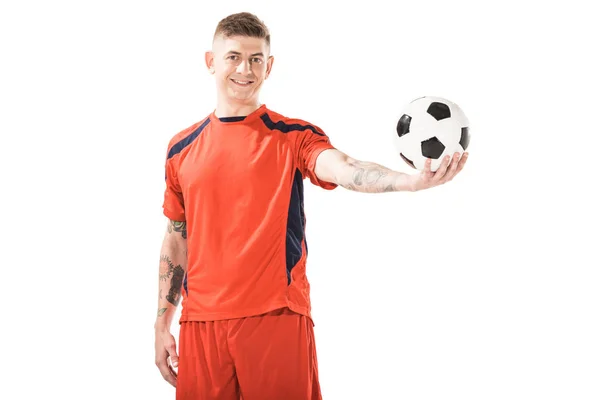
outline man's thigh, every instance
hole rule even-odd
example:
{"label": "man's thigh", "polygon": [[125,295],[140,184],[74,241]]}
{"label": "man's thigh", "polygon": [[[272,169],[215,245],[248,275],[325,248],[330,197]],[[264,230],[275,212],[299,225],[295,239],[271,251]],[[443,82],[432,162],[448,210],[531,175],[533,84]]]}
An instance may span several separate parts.
{"label": "man's thigh", "polygon": [[316,351],[312,321],[308,317],[297,314],[285,308],[258,316],[229,321],[229,343],[237,374],[243,400],[321,400]]}
{"label": "man's thigh", "polygon": [[240,400],[239,386],[235,374],[234,366],[227,345],[227,328],[226,321],[217,321],[215,322],[184,322],[180,325],[179,344],[179,361],[176,392],[176,400]]}

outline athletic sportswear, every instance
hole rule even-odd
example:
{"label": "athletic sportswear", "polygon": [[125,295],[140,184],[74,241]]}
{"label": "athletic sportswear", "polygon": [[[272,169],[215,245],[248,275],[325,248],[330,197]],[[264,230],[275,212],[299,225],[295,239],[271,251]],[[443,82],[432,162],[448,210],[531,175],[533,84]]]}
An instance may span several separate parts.
{"label": "athletic sportswear", "polygon": [[179,364],[177,372],[176,400],[278,400],[322,400],[318,374],[318,367],[314,337],[313,325],[308,317],[283,308],[263,315],[234,319],[202,322],[198,321],[188,321],[180,323],[179,354]]}
{"label": "athletic sportswear", "polygon": [[284,307],[311,318],[310,286],[306,276],[307,244],[305,235],[306,219],[304,211],[303,181],[306,177],[314,184],[327,190],[335,189],[336,184],[320,180],[314,173],[316,159],[322,151],[334,148],[326,134],[317,126],[303,120],[289,118],[270,110],[264,104],[247,116],[218,118],[214,111],[202,120],[175,135],[169,142],[165,165],[166,189],[164,195],[163,212],[171,220],[187,222],[188,264],[182,290],[182,312],[180,321],[211,321],[257,315]]}

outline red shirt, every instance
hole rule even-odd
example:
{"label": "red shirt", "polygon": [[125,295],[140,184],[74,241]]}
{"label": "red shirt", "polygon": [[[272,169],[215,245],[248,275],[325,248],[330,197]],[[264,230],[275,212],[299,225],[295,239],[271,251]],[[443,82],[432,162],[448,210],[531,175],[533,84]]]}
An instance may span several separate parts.
{"label": "red shirt", "polygon": [[200,321],[236,318],[261,314],[277,308],[287,307],[311,318],[310,286],[306,276],[307,244],[305,234],[306,219],[304,214],[303,181],[306,177],[314,184],[330,191],[338,185],[319,180],[314,172],[316,158],[323,150],[334,148],[326,134],[318,127],[302,120],[285,117],[262,106],[245,117],[217,118],[214,112],[170,139],[166,160],[166,187],[163,206],[164,214],[172,220],[187,222],[188,263],[182,291],[182,313],[180,321]]}

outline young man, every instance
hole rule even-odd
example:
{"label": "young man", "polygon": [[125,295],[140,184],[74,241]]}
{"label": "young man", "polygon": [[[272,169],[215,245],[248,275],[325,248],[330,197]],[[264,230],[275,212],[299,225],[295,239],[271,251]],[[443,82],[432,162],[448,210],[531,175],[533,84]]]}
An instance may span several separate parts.
{"label": "young man", "polygon": [[[273,65],[268,28],[249,12],[227,16],[217,25],[212,50],[206,53],[206,64],[217,85],[217,102],[215,111],[170,139],[166,159],[166,186],[163,209],[169,221],[161,251],[158,313],[155,325],[156,341],[156,363],[163,377],[176,388],[176,399],[304,400],[321,398],[306,265],[307,249],[303,200],[303,181],[306,177],[314,184],[328,190],[341,186],[350,190],[362,192],[419,191],[450,181],[465,166],[466,154],[459,160],[458,153],[435,172],[426,171],[413,175],[400,173],[371,162],[358,161],[334,148],[326,134],[314,124],[280,115],[259,102],[259,92]],[[183,299],[180,323],[179,354],[170,327],[179,299]]]}

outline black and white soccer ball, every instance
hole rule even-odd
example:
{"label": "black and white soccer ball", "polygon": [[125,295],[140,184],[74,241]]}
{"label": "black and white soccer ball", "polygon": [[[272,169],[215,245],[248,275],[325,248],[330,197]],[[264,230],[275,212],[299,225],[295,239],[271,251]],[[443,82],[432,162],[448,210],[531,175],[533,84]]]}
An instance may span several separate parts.
{"label": "black and white soccer ball", "polygon": [[425,96],[411,101],[401,112],[394,137],[395,147],[400,156],[409,166],[420,171],[424,170],[426,158],[431,158],[431,170],[436,171],[439,167],[444,156],[448,155],[452,156],[456,152],[461,154],[467,150],[470,141],[469,122],[465,114],[457,104],[444,98],[431,96]]}

